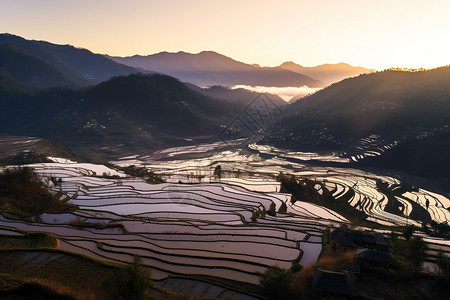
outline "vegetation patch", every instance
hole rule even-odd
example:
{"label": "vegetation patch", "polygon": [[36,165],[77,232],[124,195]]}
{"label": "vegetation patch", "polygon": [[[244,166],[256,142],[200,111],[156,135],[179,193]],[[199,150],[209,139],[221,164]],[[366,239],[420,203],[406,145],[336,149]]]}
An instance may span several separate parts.
{"label": "vegetation patch", "polygon": [[128,166],[130,167],[126,167],[122,168],[122,172],[123,171],[128,175],[135,177],[139,177],[144,178],[144,179],[147,183],[151,183],[156,184],[165,182],[165,180],[163,179],[157,174],[152,171],[147,169],[147,168],[142,167]]}
{"label": "vegetation patch", "polygon": [[56,248],[58,245],[58,241],[56,237],[52,235],[47,233],[35,232],[30,232],[20,236],[14,236],[0,235],[0,249],[20,249],[43,248]]}
{"label": "vegetation patch", "polygon": [[25,217],[38,215],[46,212],[55,213],[68,212],[76,210],[76,206],[65,203],[59,200],[55,195],[51,194],[40,180],[37,174],[29,167],[6,168],[0,175],[0,211],[16,215],[20,217]]}
{"label": "vegetation patch", "polygon": [[389,240],[393,258],[392,264],[392,268],[398,272],[402,276],[409,276],[420,271],[421,263],[425,260],[427,247],[426,244],[421,237],[413,235],[414,228],[412,225],[404,228],[402,235],[392,232]]}
{"label": "vegetation patch", "polygon": [[28,250],[5,250],[0,252],[0,262],[2,269],[0,276],[0,295],[20,295],[31,290],[39,291],[38,295],[49,295],[41,299],[141,299],[148,299],[147,290],[151,285],[148,271],[141,266],[139,258],[135,258],[133,263],[125,265],[106,263],[80,255],[57,250],[42,250],[38,251]]}

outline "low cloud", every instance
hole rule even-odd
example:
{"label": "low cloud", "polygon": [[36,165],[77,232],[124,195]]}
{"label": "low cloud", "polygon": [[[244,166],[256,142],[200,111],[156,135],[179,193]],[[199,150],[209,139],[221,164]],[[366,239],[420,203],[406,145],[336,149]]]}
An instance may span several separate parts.
{"label": "low cloud", "polygon": [[297,87],[273,87],[259,86],[239,85],[235,85],[230,88],[235,89],[241,88],[261,93],[265,93],[276,94],[284,100],[289,102],[292,98],[297,99],[302,97],[316,92],[322,88],[312,88],[307,86]]}

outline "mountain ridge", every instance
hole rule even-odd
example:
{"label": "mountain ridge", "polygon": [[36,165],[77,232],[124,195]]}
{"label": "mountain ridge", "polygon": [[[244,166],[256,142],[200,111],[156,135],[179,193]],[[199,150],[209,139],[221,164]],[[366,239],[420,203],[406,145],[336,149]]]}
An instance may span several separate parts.
{"label": "mountain ridge", "polygon": [[328,84],[335,83],[347,78],[357,76],[366,73],[371,73],[377,71],[373,69],[369,69],[361,67],[356,67],[344,62],[339,63],[335,64],[323,64],[312,67],[305,67],[292,61],[283,62],[279,67],[283,68],[306,75],[311,77],[316,78]]}
{"label": "mountain ridge", "polygon": [[84,80],[69,73],[62,69],[43,60],[31,53],[13,44],[0,44],[0,68],[4,71],[23,84],[38,87],[63,86],[79,86],[87,85],[88,81]]}
{"label": "mountain ridge", "polygon": [[117,57],[107,56],[116,62],[133,67],[166,74],[177,78],[184,82],[188,82],[200,86],[220,85],[225,86],[243,85],[289,87],[290,86],[306,86],[320,87],[324,85],[322,82],[304,75],[292,71],[277,67],[256,67],[252,65],[237,61],[231,58],[213,51],[203,51],[196,54],[184,52],[170,53],[172,52],[162,52],[145,56],[139,55],[127,57]]}
{"label": "mountain ridge", "polygon": [[118,64],[107,58],[102,55],[93,53],[87,49],[75,47],[71,45],[64,45],[54,44],[46,41],[28,40],[22,37],[7,33],[2,33],[0,36],[0,44],[12,44],[30,53],[51,65],[62,70],[71,75],[92,84],[97,84],[114,76],[127,75],[139,72],[139,71],[128,66]]}
{"label": "mountain ridge", "polygon": [[[389,70],[369,74],[365,74],[343,80],[298,101],[290,105],[283,120],[276,124],[265,141],[276,146],[304,151],[322,151],[340,153],[347,157],[370,154],[368,160],[387,168],[391,165],[397,165],[418,175],[423,174],[450,178],[450,160],[441,154],[450,151],[450,145],[447,140],[450,133],[450,68],[449,66],[420,72],[412,72]],[[384,161],[384,152],[388,153],[388,161]],[[366,158],[357,164],[366,164]],[[429,164],[423,164],[424,159]],[[402,161],[401,165],[395,161]]]}

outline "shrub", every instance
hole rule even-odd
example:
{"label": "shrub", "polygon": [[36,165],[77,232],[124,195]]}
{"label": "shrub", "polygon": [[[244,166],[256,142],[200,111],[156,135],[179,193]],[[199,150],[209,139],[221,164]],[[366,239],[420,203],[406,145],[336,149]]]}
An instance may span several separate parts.
{"label": "shrub", "polygon": [[151,183],[156,184],[166,182],[160,176],[149,170],[143,167],[128,166],[128,167],[122,169],[125,173],[125,174],[136,177],[140,177],[144,179],[147,183]]}
{"label": "shrub", "polygon": [[312,288],[313,279],[314,271],[314,265],[309,265],[304,267],[297,273],[293,274],[292,280],[289,289],[291,294],[294,295],[296,299],[315,299],[315,294]]}
{"label": "shrub", "polygon": [[30,248],[42,248],[40,247],[56,248],[58,245],[58,241],[56,237],[52,235],[47,233],[32,232],[24,234],[24,238],[25,238],[27,242],[27,246]]}
{"label": "shrub", "polygon": [[214,170],[214,176],[220,180],[222,175],[222,169],[220,165],[217,165]]}
{"label": "shrub", "polygon": [[142,264],[140,257],[134,256],[133,263],[128,264],[126,267],[115,272],[114,275],[103,283],[103,287],[109,295],[108,296],[109,299],[115,299],[120,300],[124,299],[129,300],[140,300],[145,299],[146,290],[152,285],[149,272]]}
{"label": "shrub", "polygon": [[269,299],[290,299],[290,287],[293,273],[291,270],[287,270],[276,267],[271,267],[264,273],[260,281],[260,285],[264,296],[265,296]]}
{"label": "shrub", "polygon": [[272,216],[276,216],[276,208],[275,203],[272,202],[270,205],[269,210],[267,212],[268,215]]}
{"label": "shrub", "polygon": [[398,235],[392,232],[390,239],[390,244],[392,252],[393,262],[394,263],[400,266],[403,266],[403,269],[407,272],[409,271],[416,272],[420,270],[421,264],[424,260],[426,255],[426,244],[420,236],[416,236],[409,237],[409,229],[406,229],[406,234],[405,236],[409,238],[402,239],[398,237]]}
{"label": "shrub", "polygon": [[287,212],[287,206],[285,202],[282,202],[282,203],[278,211],[279,213],[283,213],[283,214]]}
{"label": "shrub", "polygon": [[19,167],[17,168],[7,169],[0,173],[0,208],[8,212],[21,216],[32,216],[41,214],[45,212],[63,212],[75,210],[76,206],[67,204],[61,201],[49,192],[32,168],[26,167]]}
{"label": "shrub", "polygon": [[326,270],[339,272],[343,270],[346,265],[353,263],[355,263],[355,251],[351,250],[346,250],[337,248],[335,249],[332,247],[328,247],[320,258],[317,262],[318,267]]}

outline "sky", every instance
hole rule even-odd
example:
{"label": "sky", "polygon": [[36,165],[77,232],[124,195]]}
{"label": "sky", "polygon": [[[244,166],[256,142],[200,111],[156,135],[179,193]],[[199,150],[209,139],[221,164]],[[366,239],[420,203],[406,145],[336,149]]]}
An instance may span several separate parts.
{"label": "sky", "polygon": [[263,66],[276,66],[286,61],[293,61],[304,66],[312,66],[328,63],[346,62],[352,65],[381,70],[393,67],[416,68],[431,68],[450,64],[450,0],[308,0],[238,0],[81,0],[0,0],[0,32],[15,34],[28,39],[44,40],[59,44],[68,44],[88,49],[93,52],[118,56],[147,55],[163,51],[176,52],[181,51],[196,53],[206,50],[215,51],[242,62],[259,64]]}

